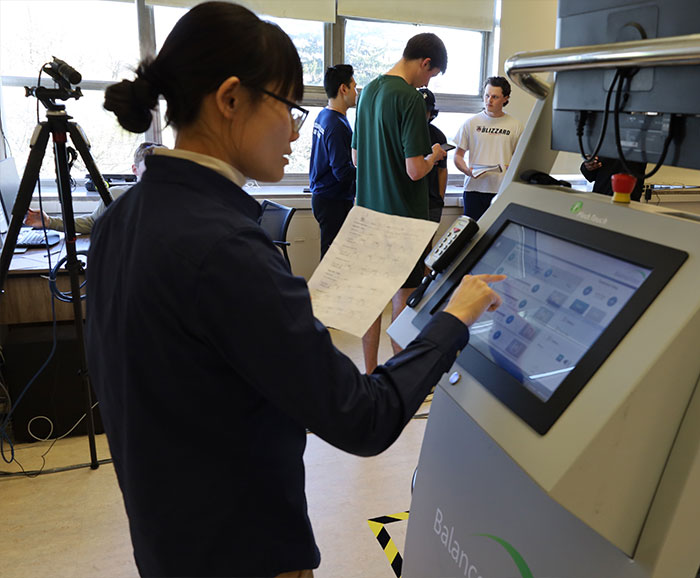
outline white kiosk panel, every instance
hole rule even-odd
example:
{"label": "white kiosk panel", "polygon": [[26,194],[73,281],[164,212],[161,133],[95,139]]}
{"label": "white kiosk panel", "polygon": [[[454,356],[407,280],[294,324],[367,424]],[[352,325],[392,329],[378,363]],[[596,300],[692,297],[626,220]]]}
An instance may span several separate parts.
{"label": "white kiosk panel", "polygon": [[501,288],[504,305],[473,326],[469,345],[453,368],[455,384],[442,380],[441,389],[549,496],[629,556],[633,554],[683,416],[700,374],[700,289],[700,220],[691,215],[679,216],[636,203],[631,206],[614,205],[606,196],[513,183],[480,220],[480,236],[434,285],[417,309],[405,312],[389,332],[400,344],[409,341],[448,297],[455,282],[465,273],[503,272],[510,277]]}

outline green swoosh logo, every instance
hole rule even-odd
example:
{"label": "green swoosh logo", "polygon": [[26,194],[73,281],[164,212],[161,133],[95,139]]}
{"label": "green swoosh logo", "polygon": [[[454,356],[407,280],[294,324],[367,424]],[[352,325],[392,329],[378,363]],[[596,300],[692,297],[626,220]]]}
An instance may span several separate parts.
{"label": "green swoosh logo", "polygon": [[478,535],[492,539],[502,545],[511,556],[521,574],[522,578],[534,578],[532,573],[527,564],[521,555],[511,544],[496,536],[487,534],[479,534]]}

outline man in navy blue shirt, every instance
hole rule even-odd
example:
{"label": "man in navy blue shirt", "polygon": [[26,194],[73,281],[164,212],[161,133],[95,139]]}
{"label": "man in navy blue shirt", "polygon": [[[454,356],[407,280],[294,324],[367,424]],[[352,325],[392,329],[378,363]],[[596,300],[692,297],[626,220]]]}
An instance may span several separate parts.
{"label": "man in navy blue shirt", "polygon": [[351,65],[341,64],[327,68],[324,79],[324,88],[329,99],[328,104],[319,114],[314,124],[310,162],[310,189],[312,193],[312,208],[314,216],[319,223],[321,236],[321,258],[325,254],[341,227],[348,213],[354,204],[356,168],[351,159],[351,146],[352,130],[346,116],[347,110],[355,105],[357,98],[356,83],[353,77],[354,72]]}

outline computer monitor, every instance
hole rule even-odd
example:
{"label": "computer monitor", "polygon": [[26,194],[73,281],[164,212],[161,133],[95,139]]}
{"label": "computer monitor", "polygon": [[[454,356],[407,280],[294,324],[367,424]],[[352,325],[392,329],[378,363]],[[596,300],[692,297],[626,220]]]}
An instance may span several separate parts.
{"label": "computer monitor", "polygon": [[5,234],[8,229],[14,204],[18,193],[20,182],[14,159],[12,158],[7,158],[0,161],[0,206],[0,234]]}
{"label": "computer monitor", "polygon": [[434,313],[445,307],[454,288],[465,274],[506,274],[507,280],[497,285],[504,303],[494,312],[484,314],[471,328],[469,344],[458,357],[458,363],[538,433],[546,433],[586,384],[687,258],[685,252],[523,206],[511,202],[413,321],[421,328]]}
{"label": "computer monitor", "polygon": [[[700,65],[640,68],[630,80],[627,100],[622,104],[620,116],[620,142],[625,158],[631,161],[647,162],[649,171],[659,159],[670,133],[668,152],[663,164],[700,169],[700,98]],[[559,0],[558,23],[558,48],[563,48],[688,35],[700,33],[700,2],[683,0]],[[553,106],[552,149],[591,155],[602,131],[606,97],[615,75],[615,70],[595,69],[557,73]],[[612,112],[609,112],[606,132],[598,156],[618,158]],[[580,150],[577,128],[582,130],[583,151]],[[615,101],[614,93],[611,99],[611,111]]]}

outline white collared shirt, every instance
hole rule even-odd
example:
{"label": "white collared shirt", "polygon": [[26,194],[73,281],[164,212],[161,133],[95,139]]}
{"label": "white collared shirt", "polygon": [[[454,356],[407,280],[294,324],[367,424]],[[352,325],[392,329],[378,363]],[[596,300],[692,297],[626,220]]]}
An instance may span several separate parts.
{"label": "white collared shirt", "polygon": [[155,148],[152,154],[180,158],[194,162],[217,172],[235,183],[242,188],[249,179],[235,168],[222,160],[211,156],[186,150],[180,149]]}

